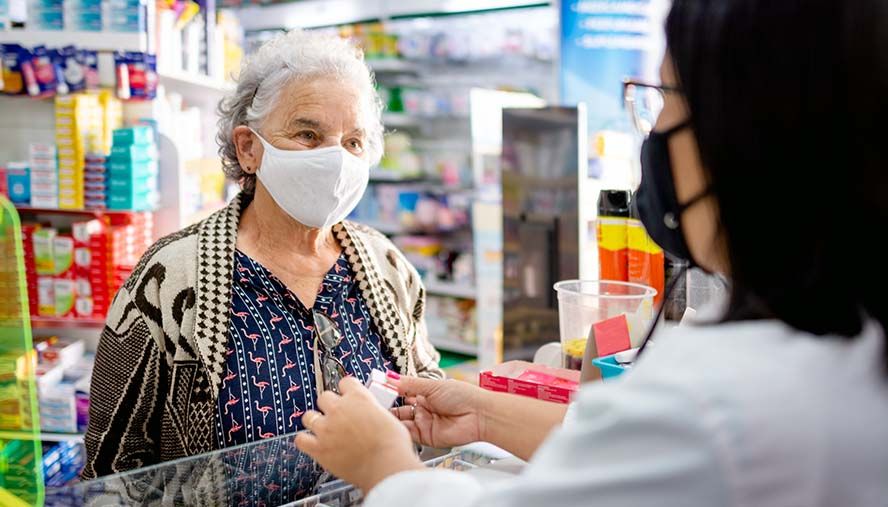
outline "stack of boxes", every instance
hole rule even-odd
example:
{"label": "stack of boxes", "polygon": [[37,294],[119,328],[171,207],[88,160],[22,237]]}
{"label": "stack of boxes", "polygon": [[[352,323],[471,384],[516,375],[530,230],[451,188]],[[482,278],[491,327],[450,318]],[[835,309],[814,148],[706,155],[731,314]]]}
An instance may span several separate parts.
{"label": "stack of boxes", "polygon": [[72,224],[72,230],[74,241],[75,275],[77,297],[74,310],[79,317],[105,318],[112,296],[113,273],[111,268],[111,243],[107,225],[98,219]]}
{"label": "stack of boxes", "polygon": [[113,144],[108,162],[108,208],[114,210],[124,209],[142,211],[154,209],[159,201],[158,188],[158,170],[157,151],[153,130],[145,125],[113,130]]}
{"label": "stack of boxes", "polygon": [[35,264],[38,308],[37,313],[42,316],[69,317],[75,316],[74,307],[76,296],[76,291],[74,261],[74,238],[69,234],[59,234],[54,228],[40,228],[31,235]]}
{"label": "stack of boxes", "polygon": [[91,31],[95,32],[102,31],[103,27],[103,0],[64,0],[64,21],[65,29],[71,31]]}
{"label": "stack of boxes", "polygon": [[23,250],[26,280],[30,314],[32,315],[38,315],[38,296],[37,275],[35,259],[33,236],[39,226],[32,224],[22,224],[21,228],[22,232]]}
{"label": "stack of boxes", "polygon": [[65,96],[57,96],[55,100],[56,138],[58,150],[59,198],[58,207],[62,209],[83,209],[85,205],[84,183],[85,157],[87,153],[102,152],[103,148],[104,113],[101,104],[99,95],[87,93],[78,93]]}
{"label": "stack of boxes", "polygon": [[104,155],[96,154],[88,154],[85,161],[84,184],[84,189],[85,205],[86,209],[92,209],[103,210],[107,208],[108,191],[107,182],[107,159]]}
{"label": "stack of boxes", "polygon": [[56,161],[56,146],[40,143],[30,143],[29,148],[29,161],[30,203],[33,207],[46,208],[58,208],[60,203],[60,181]]}
{"label": "stack of boxes", "polygon": [[112,294],[121,286],[129,276],[143,254],[152,243],[153,233],[153,217],[151,213],[134,213],[125,215],[115,215],[111,217],[112,222],[111,233],[111,258],[113,263],[112,286]]}
{"label": "stack of boxes", "polygon": [[64,11],[63,0],[30,0],[27,7],[28,17],[28,27],[40,30],[64,30]]}

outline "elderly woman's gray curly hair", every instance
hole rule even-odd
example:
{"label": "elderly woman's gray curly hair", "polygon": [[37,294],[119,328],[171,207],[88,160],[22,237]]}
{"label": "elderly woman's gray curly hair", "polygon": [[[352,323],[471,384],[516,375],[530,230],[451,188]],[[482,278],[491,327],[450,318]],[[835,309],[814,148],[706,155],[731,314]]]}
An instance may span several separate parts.
{"label": "elderly woman's gray curly hair", "polygon": [[381,121],[382,104],[375,87],[374,77],[363,59],[363,53],[350,42],[335,35],[295,30],[279,35],[263,44],[255,53],[246,59],[239,74],[236,90],[220,102],[217,141],[224,171],[227,176],[240,183],[246,191],[254,190],[256,176],[243,171],[238,162],[236,148],[232,135],[233,130],[240,125],[259,127],[266,116],[277,104],[279,92],[292,80],[328,76],[332,76],[352,82],[360,91],[360,95],[365,102],[360,109],[369,117],[365,119],[368,160],[372,166],[380,161],[383,151],[383,127]]}

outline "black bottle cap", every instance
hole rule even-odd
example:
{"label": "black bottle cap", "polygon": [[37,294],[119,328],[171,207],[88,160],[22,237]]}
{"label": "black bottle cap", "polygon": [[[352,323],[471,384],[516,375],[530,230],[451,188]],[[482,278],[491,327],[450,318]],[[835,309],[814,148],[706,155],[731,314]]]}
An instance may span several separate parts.
{"label": "black bottle cap", "polygon": [[598,212],[600,216],[605,216],[630,217],[630,192],[627,190],[601,190],[598,202]]}

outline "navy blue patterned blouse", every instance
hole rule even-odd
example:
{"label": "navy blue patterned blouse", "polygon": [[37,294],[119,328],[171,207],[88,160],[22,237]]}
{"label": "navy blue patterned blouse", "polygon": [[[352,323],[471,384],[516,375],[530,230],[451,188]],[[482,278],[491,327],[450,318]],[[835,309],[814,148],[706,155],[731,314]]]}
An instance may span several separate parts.
{"label": "navy blue patterned blouse", "polygon": [[[300,418],[306,410],[314,409],[317,395],[314,368],[314,343],[312,314],[284,284],[259,263],[237,249],[236,254],[229,325],[229,342],[224,380],[218,397],[217,422],[218,439],[224,447],[252,442],[304,429]],[[372,369],[386,370],[395,368],[383,346],[362,298],[351,267],[343,253],[324,278],[313,309],[329,316],[338,326],[344,338],[335,352],[349,373],[364,382]]]}

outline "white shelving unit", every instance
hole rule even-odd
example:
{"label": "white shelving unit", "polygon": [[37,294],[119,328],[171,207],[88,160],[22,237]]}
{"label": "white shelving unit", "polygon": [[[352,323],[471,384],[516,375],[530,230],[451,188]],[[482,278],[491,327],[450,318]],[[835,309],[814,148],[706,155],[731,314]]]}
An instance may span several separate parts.
{"label": "white shelving unit", "polygon": [[116,51],[132,51],[145,52],[148,48],[148,34],[141,33],[105,32],[50,30],[11,29],[0,31],[0,43],[15,43],[28,46],[44,45],[50,47],[61,47],[72,45],[97,51],[111,52]]}
{"label": "white shelving unit", "polygon": [[221,96],[235,89],[235,84],[232,82],[214,79],[207,76],[190,74],[178,72],[158,72],[159,82],[166,87],[179,92],[184,95],[203,94],[208,94],[211,96]]}

